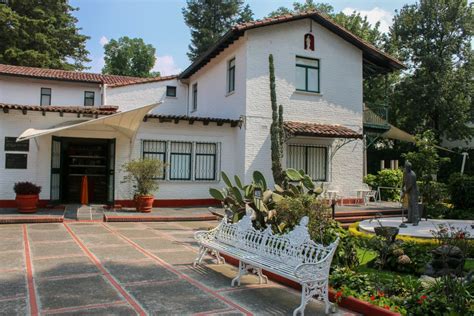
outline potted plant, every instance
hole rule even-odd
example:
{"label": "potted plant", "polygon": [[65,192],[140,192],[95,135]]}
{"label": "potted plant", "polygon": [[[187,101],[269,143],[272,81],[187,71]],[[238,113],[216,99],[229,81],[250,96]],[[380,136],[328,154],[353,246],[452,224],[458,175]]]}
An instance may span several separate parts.
{"label": "potted plant", "polygon": [[134,190],[134,199],[137,211],[144,212],[151,212],[154,200],[153,192],[157,191],[159,187],[157,180],[163,173],[165,165],[162,161],[150,159],[140,159],[127,162],[122,166],[123,170],[126,174],[123,181],[131,183]]}
{"label": "potted plant", "polygon": [[37,210],[37,205],[39,198],[39,194],[41,191],[41,187],[34,184],[30,182],[17,182],[14,186],[14,191],[16,194],[16,202],[19,213],[35,213]]}

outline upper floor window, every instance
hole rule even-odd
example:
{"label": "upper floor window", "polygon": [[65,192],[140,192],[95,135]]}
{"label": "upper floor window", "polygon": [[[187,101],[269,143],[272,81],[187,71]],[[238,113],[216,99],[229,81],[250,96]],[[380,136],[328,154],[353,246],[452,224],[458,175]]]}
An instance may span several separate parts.
{"label": "upper floor window", "polygon": [[314,59],[302,57],[296,57],[296,90],[303,91],[319,93],[320,91],[320,67],[318,59]]}
{"label": "upper floor window", "polygon": [[327,176],[328,170],[327,147],[318,146],[312,145],[289,145],[288,149],[287,168],[293,168],[297,170],[303,170],[307,174],[315,181],[327,181]]}
{"label": "upper floor window", "polygon": [[197,103],[198,91],[198,87],[197,83],[194,83],[192,87],[192,111],[196,111],[197,109],[198,104]]}
{"label": "upper floor window", "polygon": [[48,106],[51,105],[51,88],[41,88],[41,94],[40,101],[40,105],[44,106]]}
{"label": "upper floor window", "polygon": [[176,97],[177,90],[176,86],[167,86],[166,89],[166,96],[169,97]]}
{"label": "upper floor window", "polygon": [[84,96],[84,105],[87,106],[94,106],[95,93],[92,91],[85,91]]}
{"label": "upper floor window", "polygon": [[228,62],[227,79],[227,93],[231,93],[231,92],[235,91],[235,57]]}

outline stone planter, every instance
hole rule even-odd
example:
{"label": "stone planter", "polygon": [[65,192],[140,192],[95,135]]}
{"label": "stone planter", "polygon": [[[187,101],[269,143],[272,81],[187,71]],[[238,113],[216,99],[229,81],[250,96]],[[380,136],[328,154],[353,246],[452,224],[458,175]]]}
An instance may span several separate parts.
{"label": "stone planter", "polygon": [[37,211],[37,204],[39,200],[39,196],[38,194],[34,194],[32,195],[16,195],[16,201],[18,212],[23,213],[36,213]]}
{"label": "stone planter", "polygon": [[137,196],[136,199],[136,210],[139,212],[143,212],[147,213],[151,212],[153,205],[154,200],[154,196],[150,195],[146,196]]}

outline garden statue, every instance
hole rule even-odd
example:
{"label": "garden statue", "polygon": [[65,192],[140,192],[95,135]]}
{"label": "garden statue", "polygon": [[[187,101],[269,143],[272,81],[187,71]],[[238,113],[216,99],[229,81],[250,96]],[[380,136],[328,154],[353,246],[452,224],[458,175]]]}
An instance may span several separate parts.
{"label": "garden statue", "polygon": [[410,162],[406,160],[405,164],[403,177],[402,196],[402,200],[407,200],[407,205],[403,205],[408,211],[408,223],[412,223],[414,227],[417,226],[420,219],[420,216],[418,206],[418,191],[416,181],[416,175],[414,171],[412,171],[412,166]]}

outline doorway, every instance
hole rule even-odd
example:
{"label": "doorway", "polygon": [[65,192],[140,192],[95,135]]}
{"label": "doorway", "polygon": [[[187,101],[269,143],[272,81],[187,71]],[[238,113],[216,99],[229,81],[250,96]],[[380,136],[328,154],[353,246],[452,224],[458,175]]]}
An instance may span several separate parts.
{"label": "doorway", "polygon": [[80,203],[83,187],[83,181],[87,180],[88,202],[95,204],[113,204],[114,196],[114,176],[115,154],[115,139],[106,139],[58,137],[53,136],[51,174],[51,200],[60,203]]}

